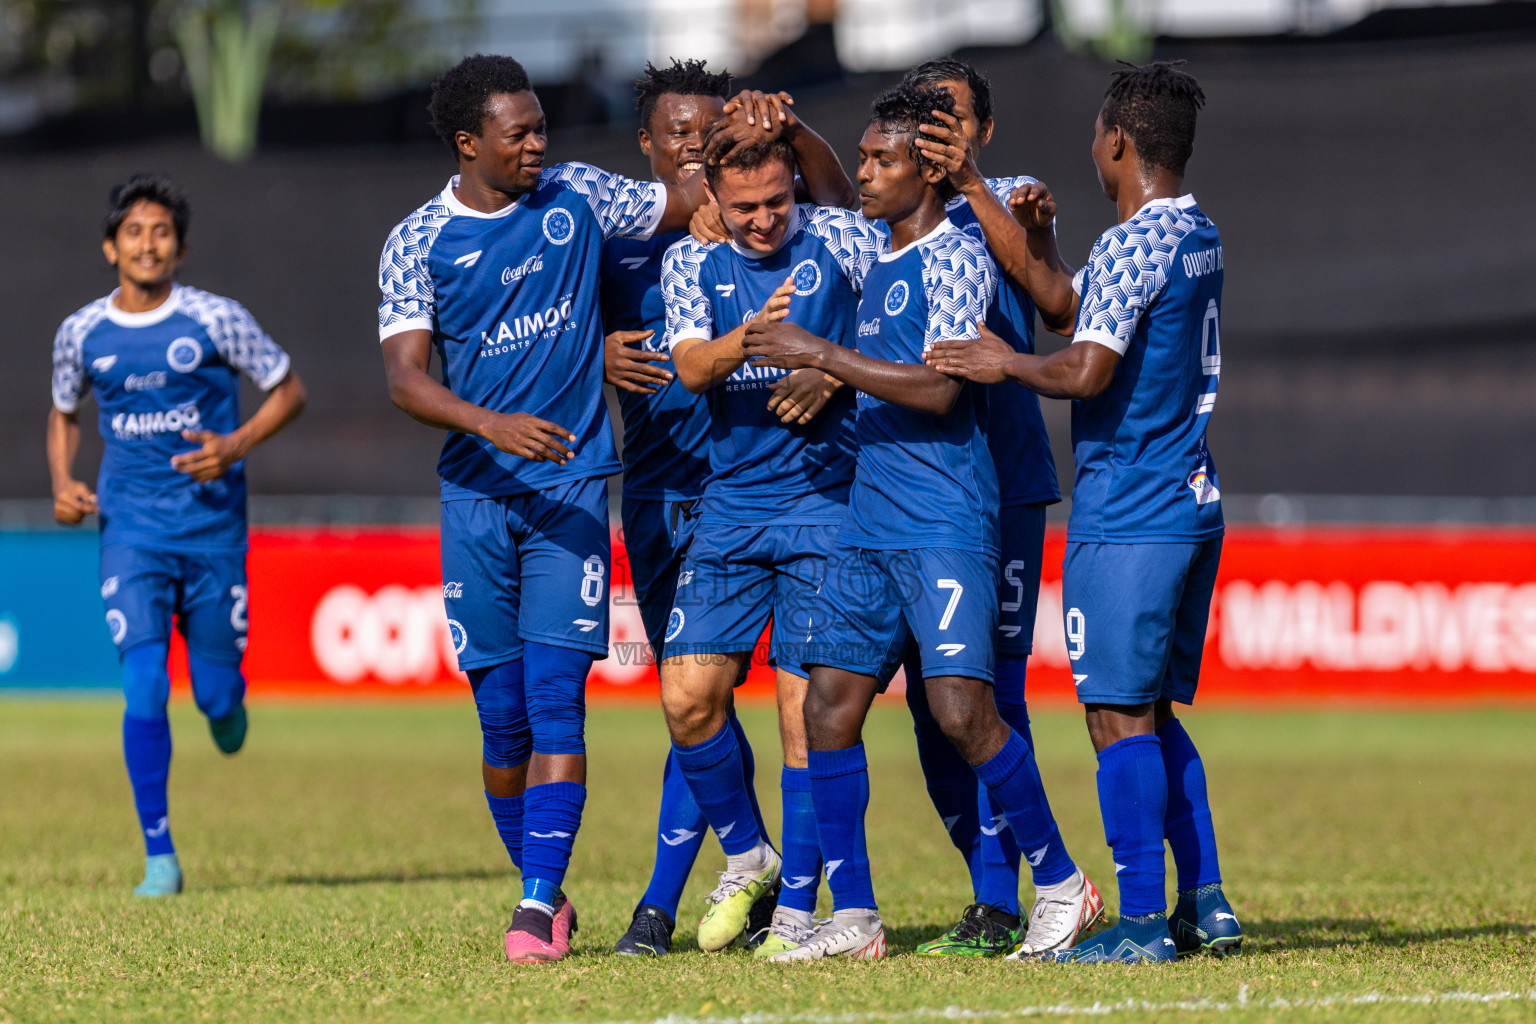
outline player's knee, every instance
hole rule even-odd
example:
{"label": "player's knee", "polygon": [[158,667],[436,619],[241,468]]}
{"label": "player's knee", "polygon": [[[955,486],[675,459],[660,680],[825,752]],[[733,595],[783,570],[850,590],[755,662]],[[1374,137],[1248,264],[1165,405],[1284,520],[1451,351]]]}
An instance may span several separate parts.
{"label": "player's knee", "polygon": [[584,652],[531,642],[525,645],[526,701],[533,752],[549,755],[584,755],[585,683],[592,657]]}
{"label": "player's knee", "polygon": [[840,749],[858,744],[867,704],[847,683],[846,674],[817,667],[812,669],[805,696],[803,720],[808,748],[819,750]]}
{"label": "player's knee", "polygon": [[170,684],[167,667],[168,643],[159,641],[148,641],[136,645],[123,652],[121,658],[127,714],[140,719],[155,719],[165,715],[168,701]]}
{"label": "player's knee", "polygon": [[215,720],[227,717],[244,701],[246,682],[238,663],[233,663],[209,660],[189,651],[189,670],[195,702],[200,711],[207,717]]}
{"label": "player's knee", "polygon": [[665,661],[661,672],[662,688],[662,705],[672,739],[682,745],[696,745],[717,734],[724,725],[732,703],[734,690],[726,677],[732,670],[727,666],[719,673],[704,671],[708,666],[695,664],[690,657]]}
{"label": "player's knee", "polygon": [[532,752],[532,737],[524,693],[523,664],[520,660],[485,669],[476,669],[469,672],[483,739],[483,760],[493,768],[506,769],[524,764]]}

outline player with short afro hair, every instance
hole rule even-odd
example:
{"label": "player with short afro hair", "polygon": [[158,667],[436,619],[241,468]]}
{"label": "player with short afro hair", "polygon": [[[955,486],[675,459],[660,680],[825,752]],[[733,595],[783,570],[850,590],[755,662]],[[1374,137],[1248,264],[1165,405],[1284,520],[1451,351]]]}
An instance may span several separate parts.
{"label": "player with short afro hair", "polygon": [[963,82],[969,88],[975,119],[979,126],[993,118],[990,82],[986,75],[972,65],[952,57],[944,57],[923,62],[906,72],[901,85],[934,87],[939,88],[950,82]]}
{"label": "player with short afro hair", "polygon": [[532,89],[525,68],[516,59],[506,56],[477,54],[466,58],[446,71],[432,83],[428,111],[434,130],[456,156],[459,151],[456,139],[459,132],[478,134],[488,115],[488,102],[491,96],[499,94],[514,94]]}
{"label": "player with short afro hair", "polygon": [[[941,124],[932,111],[937,110],[953,116],[955,108],[954,96],[949,90],[937,86],[904,82],[878,95],[872,104],[868,125],[882,135],[909,135],[908,151],[921,171],[938,165],[917,143],[920,126],[924,124]],[[941,197],[948,201],[957,191],[946,176],[937,185]]]}
{"label": "player with short afro hair", "polygon": [[1104,128],[1120,126],[1133,141],[1142,160],[1148,164],[1163,168],[1181,176],[1192,153],[1198,112],[1204,105],[1205,95],[1198,81],[1191,75],[1179,69],[1185,61],[1154,61],[1142,66],[1127,65],[1113,72],[1101,113]]}
{"label": "player with short afro hair", "polygon": [[669,67],[659,68],[648,62],[642,76],[635,80],[636,102],[642,128],[649,130],[658,99],[664,95],[717,97],[723,99],[729,98],[735,77],[729,71],[709,72],[705,61],[691,59],[684,61],[673,58]]}

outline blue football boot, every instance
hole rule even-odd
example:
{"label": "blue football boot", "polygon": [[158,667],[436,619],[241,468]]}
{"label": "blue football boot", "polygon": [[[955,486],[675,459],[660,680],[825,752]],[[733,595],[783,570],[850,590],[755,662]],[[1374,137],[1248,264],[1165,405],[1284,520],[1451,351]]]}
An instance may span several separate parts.
{"label": "blue football boot", "polygon": [[233,711],[221,718],[208,720],[210,731],[217,747],[225,754],[234,754],[242,748],[246,738],[248,727],[248,720],[245,707],[241,704],[235,707]]}
{"label": "blue football boot", "polygon": [[145,879],[132,891],[135,896],[152,898],[179,894],[183,888],[183,877],[176,853],[147,856],[146,860]]}
{"label": "blue football boot", "polygon": [[1143,916],[1122,916],[1114,926],[1092,934],[1073,947],[1045,954],[1042,958],[1046,962],[1069,963],[1146,963],[1171,962],[1177,960],[1177,951],[1169,932],[1166,915],[1160,912]]}
{"label": "blue football boot", "polygon": [[1205,952],[1218,956],[1240,954],[1243,937],[1240,924],[1218,882],[1179,892],[1176,906],[1169,920],[1169,928],[1180,957]]}

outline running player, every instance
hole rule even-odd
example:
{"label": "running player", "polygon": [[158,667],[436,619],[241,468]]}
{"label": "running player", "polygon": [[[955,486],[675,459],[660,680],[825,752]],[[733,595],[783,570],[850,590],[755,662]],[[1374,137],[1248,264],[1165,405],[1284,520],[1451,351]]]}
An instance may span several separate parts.
{"label": "running player", "polygon": [[[1105,195],[1116,204],[1121,223],[1100,236],[1085,267],[1074,276],[1055,251],[1054,200],[1042,184],[1026,184],[1009,199],[1020,225],[1011,243],[993,242],[1026,281],[1048,325],[1075,324],[1072,345],[1045,358],[1018,353],[996,336],[934,347],[928,360],[943,372],[977,381],[1014,380],[1048,397],[1071,398],[1077,468],[1062,587],[1071,670],[1099,761],[1098,784],[1106,835],[1114,854],[1121,900],[1118,924],[1050,957],[1067,962],[1153,962],[1196,951],[1237,952],[1243,936],[1223,892],[1202,761],[1172,707],[1194,698],[1224,528],[1217,477],[1205,440],[1220,373],[1219,319],[1224,263],[1219,233],[1181,184],[1204,95],[1197,82],[1171,62],[1115,71],[1095,126],[1092,153]],[[1166,918],[1164,839],[1177,865],[1179,898],[1171,921]]]}
{"label": "running player", "polygon": [[[112,190],[102,251],[118,273],[118,288],[65,319],[55,338],[47,446],[57,521],[72,525],[99,511],[101,519],[101,588],[109,630],[120,654],[126,703],[122,728],[124,753],[146,850],[146,872],[134,895],[156,897],[182,892],[184,878],[169,827],[167,790],[172,744],[166,709],[169,693],[167,661],[173,614],[186,643],[194,698],[220,750],[229,755],[242,749],[247,731],[242,663],[247,631],[245,455],[301,414],[307,395],[286,354],[239,303],[174,281],[186,253],[190,207],[179,186],[163,176],[139,175]],[[96,395],[104,453],[96,491],[74,477],[81,400],[91,391]],[[238,375],[244,374],[268,395],[251,419],[240,423]]]}
{"label": "running player", "polygon": [[[507,956],[516,963],[555,960],[567,953],[576,915],[561,889],[585,800],[584,685],[593,658],[607,656],[609,534],[605,477],[620,470],[602,391],[602,333],[597,295],[602,241],[616,235],[643,237],[685,226],[704,191],[699,177],[683,185],[635,182],[580,163],[545,168],[545,117],[522,67],[510,57],[476,55],[459,62],[434,83],[430,110],[436,130],[457,158],[459,175],[391,232],[380,263],[380,334],[391,399],[414,418],[449,432],[438,467],[442,482],[442,560],[446,607],[460,666],[470,677],[483,732],[483,775],[492,817],[523,880],[523,894],[506,937]],[[442,384],[427,373],[434,346],[445,366]]]}
{"label": "running player", "polygon": [[[742,932],[754,905],[768,898],[783,871],[783,888],[770,930],[754,954],[766,958],[809,938],[821,864],[801,725],[805,683],[791,638],[802,635],[853,475],[852,397],[811,369],[797,375],[747,364],[741,345],[746,324],[788,319],[839,343],[852,343],[857,294],[879,245],[879,234],[852,211],[794,203],[795,150],[780,136],[737,147],[705,170],[732,241],[723,245],[686,238],[668,250],[663,264],[667,333],[678,375],[691,392],[707,394],[711,418],[710,469],[665,637],[661,692],[677,764],[727,855],[727,865],[698,929],[698,945],[705,950],[723,949]],[[771,657],[777,668],[786,807],[782,860],[756,821],[738,742],[727,720],[732,689],[770,618],[774,623]],[[811,399],[784,395],[791,376],[815,384]]]}
{"label": "running player", "polygon": [[[1102,897],[1069,856],[1043,792],[1038,820],[1007,821],[940,730],[927,707],[919,671],[908,670],[907,699],[913,713],[920,758],[935,807],[970,869],[975,901],[946,933],[917,947],[920,955],[997,956],[1014,949],[1025,956],[1070,946],[1103,915]],[[1026,666],[1031,651],[1041,571],[1047,506],[1059,500],[1053,456],[1035,393],[1006,383],[988,388],[988,444],[997,470],[1000,498],[1000,549],[999,608],[994,695],[1000,715],[1028,742],[1032,742],[1026,700]],[[955,98],[954,113],[937,112],[937,124],[924,125],[917,146],[946,169],[959,193],[946,204],[949,218],[959,229],[986,240],[969,195],[1007,197],[1015,187],[1035,181],[1028,175],[983,179],[973,155],[991,141],[994,129],[990,83],[984,74],[960,60],[945,58],[919,64],[904,75],[904,84],[943,88]],[[986,322],[1020,352],[1033,352],[1035,304],[1016,281],[1003,278]],[[1034,877],[1035,897],[1026,932],[1021,926],[1018,890],[1021,849]]]}
{"label": "running player", "polygon": [[920,123],[933,121],[932,110],[954,111],[954,97],[943,89],[907,85],[881,95],[860,144],[859,189],[864,215],[889,225],[889,248],[866,277],[858,314],[858,352],[836,346],[793,324],[749,324],[743,348],[760,366],[819,368],[859,391],[857,475],[803,659],[811,672],[805,714],[815,812],[834,902],[834,918],[807,943],[778,955],[780,960],[884,957],[885,937],[874,898],[863,832],[869,777],[860,731],[879,685],[914,639],[920,650],[922,680],[933,716],[1009,821],[1039,819],[1042,788],[1029,743],[1000,718],[990,689],[994,679],[993,640],[997,624],[998,483],[985,435],[987,392],[929,371],[921,354],[936,341],[973,333],[994,298],[993,267],[981,243],[949,222],[944,207],[953,194],[944,171],[914,145]]}
{"label": "running player", "polygon": [[[666,368],[665,314],[660,277],[662,255],[683,233],[659,233],[648,239],[611,238],[603,246],[602,281],[606,380],[617,389],[624,422],[622,514],[625,544],[639,610],[653,653],[660,655],[684,555],[698,519],[698,503],[708,466],[709,409],[703,396],[690,393]],[[758,121],[761,95],[745,92],[727,105],[731,74],[710,72],[702,61],[674,61],[665,69],[649,65],[635,86],[641,121],[639,144],[656,180],[680,185],[703,166],[705,134],[732,110],[735,122]],[[615,950],[628,955],[663,955],[670,951],[678,903],[708,826],[669,750],[664,768],[655,862],[650,882]],[[822,185],[818,197],[833,205],[844,204],[853,192],[831,148],[790,114],[783,122],[772,116],[766,123],[789,141],[809,186]],[[750,745],[732,709],[728,714],[742,752],[747,786],[752,787],[753,759]],[[712,141],[741,136],[753,140],[768,137],[754,122],[733,132],[728,121],[717,129]],[[787,377],[776,389],[769,405],[796,408]],[[766,927],[774,906],[767,900],[757,903],[762,927]],[[815,375],[802,375],[801,392],[821,386]],[[794,800],[785,797],[786,821],[794,814]]]}

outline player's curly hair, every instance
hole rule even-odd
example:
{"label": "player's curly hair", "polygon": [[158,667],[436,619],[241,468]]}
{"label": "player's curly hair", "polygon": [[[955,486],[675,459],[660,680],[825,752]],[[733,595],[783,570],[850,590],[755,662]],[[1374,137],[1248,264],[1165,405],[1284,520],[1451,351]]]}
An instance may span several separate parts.
{"label": "player's curly hair", "polygon": [[1135,143],[1139,155],[1144,162],[1182,175],[1193,150],[1197,115],[1205,102],[1205,94],[1194,76],[1179,69],[1185,61],[1155,61],[1141,66],[1127,65],[1113,72],[1101,114],[1104,127],[1120,126]]}
{"label": "player's curly hair", "polygon": [[[706,162],[704,168],[707,182],[712,190],[717,190],[721,175],[725,169],[754,170],[774,162],[781,162],[790,169],[792,175],[797,173],[798,166],[792,145],[780,136],[770,140],[760,141],[737,148],[720,161]],[[704,146],[707,150],[716,130],[713,125],[704,138]]]}
{"label": "player's curly hair", "polygon": [[941,86],[947,82],[965,82],[971,92],[973,111],[978,124],[984,123],[993,116],[990,80],[980,71],[967,63],[952,57],[946,57],[925,61],[908,70],[903,77],[901,85]]}
{"label": "player's curly hair", "polygon": [[524,67],[515,59],[506,56],[477,54],[465,58],[442,74],[431,84],[431,98],[427,108],[434,130],[457,157],[458,149],[455,139],[458,132],[478,133],[489,115],[488,102],[492,95],[516,93],[532,89]]}
{"label": "player's curly hair", "polygon": [[133,206],[141,200],[156,203],[166,208],[170,213],[179,244],[185,245],[191,215],[190,206],[182,189],[168,176],[161,174],[138,173],[131,176],[126,182],[115,186],[110,190],[108,211],[104,219],[104,238],[114,240],[123,221]]}
{"label": "player's curly hair", "polygon": [[[911,85],[903,83],[880,94],[873,102],[868,126],[883,134],[909,134],[908,151],[919,168],[924,169],[935,164],[916,144],[920,125],[941,123],[931,114],[934,109],[953,115],[955,107],[954,97],[948,90],[932,85]],[[957,193],[946,177],[937,186],[941,196],[947,200]]]}
{"label": "player's curly hair", "polygon": [[734,82],[733,76],[729,71],[709,72],[705,61],[691,59],[683,62],[673,57],[670,67],[658,68],[648,61],[643,75],[634,82],[636,102],[642,126],[649,131],[651,118],[659,98],[666,94],[728,98]]}

